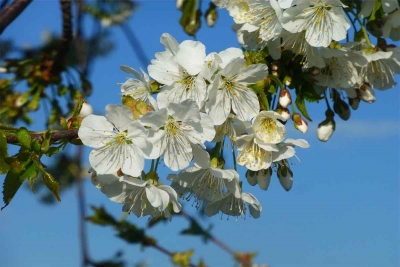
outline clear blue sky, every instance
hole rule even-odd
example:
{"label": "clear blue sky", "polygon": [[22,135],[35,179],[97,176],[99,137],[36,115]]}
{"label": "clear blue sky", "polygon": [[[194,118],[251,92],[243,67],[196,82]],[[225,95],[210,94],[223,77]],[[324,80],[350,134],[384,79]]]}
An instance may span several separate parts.
{"label": "clear blue sky", "polygon": [[[308,149],[298,149],[298,155],[303,163],[293,166],[294,186],[289,193],[282,189],[276,177],[272,179],[268,192],[246,185],[244,189],[256,195],[264,208],[260,219],[236,220],[232,218],[228,221],[217,216],[203,221],[203,225],[214,224],[213,233],[235,250],[259,252],[255,262],[268,264],[273,267],[377,267],[398,267],[400,260],[399,208],[400,122],[400,92],[398,87],[382,92],[377,91],[377,101],[373,104],[361,103],[359,110],[353,112],[349,121],[344,122],[337,118],[337,129],[329,142],[323,144],[317,140],[315,130],[318,123],[324,119],[324,103],[309,105],[309,113],[314,120],[305,136],[288,125],[288,137],[307,139],[312,147]],[[79,266],[80,258],[77,226],[78,218],[76,190],[70,190],[62,196],[62,202],[52,206],[44,206],[30,191],[23,187],[8,207],[0,213],[0,266],[7,267],[35,266],[42,267],[64,267]],[[137,69],[141,66],[119,28],[112,30],[113,40],[118,40],[116,50],[107,57],[97,60],[91,76],[95,93],[88,99],[98,114],[104,114],[104,106],[110,103],[119,103],[120,87],[115,83],[125,81],[127,75],[118,69],[123,64]],[[129,22],[145,48],[147,58],[153,58],[155,52],[163,51],[158,39],[162,33],[169,32],[180,41],[190,38],[184,34],[178,22],[180,14],[175,8],[175,1],[142,1],[140,8]],[[34,1],[27,9],[4,33],[2,39],[12,38],[20,44],[39,45],[41,32],[45,28],[59,33],[60,21],[58,1]],[[213,244],[204,245],[198,237],[179,236],[178,232],[188,225],[184,219],[176,218],[171,223],[162,225],[150,230],[149,234],[157,237],[160,244],[174,251],[183,251],[192,248],[196,250],[194,258],[203,257],[210,267],[234,266],[231,257]],[[131,263],[146,260],[153,266],[172,266],[167,257],[150,248],[142,252],[138,246],[131,246],[116,238],[110,229],[88,225],[90,255],[97,260],[110,258],[117,250],[123,250],[125,259]],[[207,52],[220,51],[237,44],[235,33],[231,30],[232,20],[223,9],[216,26],[211,29],[204,26],[198,34],[198,40],[206,44]],[[85,186],[88,204],[99,206],[103,205],[118,218],[121,214],[121,206],[111,202],[87,180]],[[147,219],[130,216],[129,220],[145,226]],[[195,212],[189,203],[185,202],[186,210]],[[38,124],[35,129],[42,129],[43,124]],[[241,180],[245,176],[241,170]]]}

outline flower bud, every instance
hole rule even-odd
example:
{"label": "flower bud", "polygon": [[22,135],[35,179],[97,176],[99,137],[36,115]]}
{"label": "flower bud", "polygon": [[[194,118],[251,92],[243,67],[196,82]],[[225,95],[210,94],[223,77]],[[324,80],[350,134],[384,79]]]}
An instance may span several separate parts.
{"label": "flower bud", "polygon": [[207,26],[212,27],[214,26],[218,17],[218,15],[216,9],[216,5],[214,3],[210,2],[209,8],[207,10],[205,14],[205,17]]}
{"label": "flower bud", "polygon": [[181,10],[182,7],[185,0],[176,0],[176,8],[180,10]]}
{"label": "flower bud", "polygon": [[359,106],[360,100],[360,98],[358,97],[354,97],[356,98],[348,98],[348,101],[350,106],[353,110],[357,110]]}
{"label": "flower bud", "polygon": [[90,104],[87,103],[83,103],[80,112],[79,116],[84,118],[85,117],[91,114],[92,114],[93,110]]}
{"label": "flower bud", "polygon": [[356,89],[357,94],[360,99],[368,103],[373,103],[376,99],[374,92],[374,90],[366,83],[365,83],[361,86],[360,86],[358,90]]}
{"label": "flower bud", "polygon": [[308,130],[308,123],[303,119],[299,113],[294,113],[292,117],[292,119],[294,122],[294,127],[298,130],[303,133],[306,133]]}
{"label": "flower bud", "polygon": [[293,174],[289,167],[284,164],[279,164],[278,166],[277,175],[279,179],[280,183],[285,190],[288,191],[292,188],[293,182]]}
{"label": "flower bud", "polygon": [[292,78],[290,76],[286,76],[283,81],[283,82],[286,86],[290,86],[292,81]]}
{"label": "flower bud", "polygon": [[285,118],[286,121],[290,119],[291,115],[289,110],[286,108],[278,107],[276,110],[276,112],[280,114],[281,116]]}
{"label": "flower bud", "polygon": [[341,119],[347,121],[350,117],[351,112],[350,111],[349,105],[341,99],[339,97],[334,103],[333,107],[336,114],[338,114]]}
{"label": "flower bud", "polygon": [[326,114],[326,120],[325,120],[318,125],[317,132],[317,136],[319,140],[325,142],[329,140],[329,139],[332,135],[335,129],[335,123],[334,118],[333,120],[334,115],[333,111],[330,109],[328,109],[325,114]]}
{"label": "flower bud", "polygon": [[292,102],[291,96],[289,91],[286,89],[282,89],[280,93],[279,101],[279,105],[284,108],[287,108]]}

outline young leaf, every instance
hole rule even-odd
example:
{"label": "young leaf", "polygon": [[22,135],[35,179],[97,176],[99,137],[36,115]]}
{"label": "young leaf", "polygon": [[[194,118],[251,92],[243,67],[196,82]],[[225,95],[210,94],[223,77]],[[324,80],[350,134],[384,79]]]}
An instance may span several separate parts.
{"label": "young leaf", "polygon": [[50,173],[49,173],[43,168],[42,164],[39,159],[35,159],[34,161],[36,169],[42,174],[43,181],[44,183],[47,187],[53,194],[60,203],[61,199],[59,193],[59,184]]}
{"label": "young leaf", "polygon": [[14,196],[24,181],[27,179],[36,178],[37,174],[36,168],[31,159],[27,159],[27,161],[22,163],[19,166],[22,168],[15,169],[11,169],[8,173],[4,181],[3,186],[3,200],[5,205],[0,209],[4,209],[7,205],[8,206]]}
{"label": "young leaf", "polygon": [[5,162],[5,158],[8,157],[7,148],[7,143],[6,136],[4,132],[5,131],[0,131],[0,174],[5,174],[10,168],[10,166]]}
{"label": "young leaf", "polygon": [[25,127],[21,127],[16,133],[18,140],[21,144],[27,148],[30,148],[31,141],[31,137],[29,132]]}
{"label": "young leaf", "polygon": [[309,121],[313,121],[312,120],[309,116],[304,99],[300,96],[296,96],[296,100],[295,102],[297,107],[304,117],[308,119]]}
{"label": "young leaf", "polygon": [[41,147],[42,152],[46,152],[49,148],[52,134],[51,133],[49,130],[45,132],[43,136],[44,139],[43,140]]}

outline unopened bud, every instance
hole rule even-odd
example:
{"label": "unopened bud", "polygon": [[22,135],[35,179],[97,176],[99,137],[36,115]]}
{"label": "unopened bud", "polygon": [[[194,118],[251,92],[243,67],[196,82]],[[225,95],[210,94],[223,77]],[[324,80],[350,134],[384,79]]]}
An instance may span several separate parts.
{"label": "unopened bud", "polygon": [[274,71],[277,71],[278,69],[278,64],[276,63],[272,63],[271,69]]}
{"label": "unopened bud", "polygon": [[218,14],[216,10],[216,5],[214,3],[210,2],[209,8],[207,10],[205,14],[205,17],[207,26],[212,27],[214,26],[218,17]]}
{"label": "unopened bud", "polygon": [[284,164],[279,164],[278,166],[277,175],[279,179],[280,183],[285,190],[288,191],[292,188],[293,182],[293,174],[289,167]]}
{"label": "unopened bud", "polygon": [[283,83],[287,86],[290,86],[292,81],[292,78],[290,76],[286,76],[284,79]]}
{"label": "unopened bud", "polygon": [[185,0],[177,0],[176,3],[176,8],[180,10],[182,7]]}
{"label": "unopened bud", "polygon": [[357,94],[360,99],[368,103],[372,103],[375,102],[376,99],[374,91],[368,84],[365,83],[361,86],[360,86],[359,90],[356,89]]}
{"label": "unopened bud", "polygon": [[84,102],[82,105],[82,108],[81,108],[79,116],[84,118],[85,117],[93,113],[93,110],[91,105],[87,103]]}
{"label": "unopened bud", "polygon": [[291,115],[289,110],[286,108],[278,107],[276,110],[276,112],[280,114],[281,116],[285,118],[286,121],[290,119]]}
{"label": "unopened bud", "polygon": [[271,74],[276,77],[279,77],[279,75],[277,71],[272,71]]}
{"label": "unopened bud", "polygon": [[280,91],[279,104],[280,106],[284,108],[287,108],[292,102],[291,94],[290,93],[287,89],[283,89]]}
{"label": "unopened bud", "polygon": [[303,119],[299,113],[294,113],[292,117],[292,119],[294,122],[294,127],[298,130],[303,133],[306,133],[308,130],[308,123]]}
{"label": "unopened bud", "polygon": [[350,113],[351,115],[350,109],[348,104],[341,99],[339,97],[334,103],[333,107],[336,114],[342,119],[346,121],[350,118]]}
{"label": "unopened bud", "polygon": [[348,98],[348,101],[350,106],[353,110],[357,110],[359,106],[360,100],[360,98],[358,97],[354,97],[356,98]]}
{"label": "unopened bud", "polygon": [[334,116],[334,114],[331,109],[328,109],[325,114],[326,114],[326,120],[325,120],[318,125],[317,132],[317,136],[319,140],[325,142],[329,140],[333,133],[335,129],[335,122],[333,118]]}

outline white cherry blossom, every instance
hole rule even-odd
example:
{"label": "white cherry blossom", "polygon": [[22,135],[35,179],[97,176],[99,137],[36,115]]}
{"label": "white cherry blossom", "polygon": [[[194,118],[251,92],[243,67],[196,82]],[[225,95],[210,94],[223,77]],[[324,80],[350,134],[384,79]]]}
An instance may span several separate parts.
{"label": "white cherry blossom", "polygon": [[221,199],[228,190],[239,198],[240,193],[236,185],[240,175],[234,170],[227,170],[219,168],[217,158],[210,160],[209,154],[205,151],[197,147],[193,147],[197,152],[198,155],[195,159],[195,166],[185,169],[176,176],[171,176],[170,179],[174,182],[173,185],[179,185],[178,190],[188,201],[194,196],[196,205],[198,208],[202,206],[204,202],[212,202]]}
{"label": "white cherry blossom", "polygon": [[222,124],[228,117],[232,109],[239,120],[245,121],[249,120],[258,114],[260,108],[258,99],[256,94],[249,88],[247,86],[263,79],[268,73],[268,67],[263,64],[254,64],[244,68],[246,63],[245,59],[239,58],[235,58],[227,64],[228,65],[217,74],[210,89],[209,100],[206,104],[206,111],[212,118],[215,124],[218,125]]}
{"label": "white cherry blossom", "polygon": [[206,60],[205,47],[201,42],[186,40],[177,46],[177,42],[170,34],[165,34],[161,36],[161,41],[166,49],[165,52],[156,53],[156,59],[151,61],[151,64],[148,68],[150,76],[160,83],[165,85],[158,95],[157,100],[159,108],[164,108],[170,103],[179,103],[187,99],[195,100],[200,109],[203,105],[207,97],[207,87],[204,79],[200,73],[205,66]]}
{"label": "white cherry blossom", "polygon": [[347,31],[350,27],[350,23],[343,12],[344,5],[338,0],[298,0],[296,6],[288,8],[284,11],[281,21],[284,29],[292,33],[298,33],[306,30],[305,37],[309,45],[316,47],[326,47],[330,44],[332,40],[339,41],[345,39],[347,35]]}
{"label": "white cherry blossom", "polygon": [[163,155],[165,164],[171,169],[175,171],[184,168],[188,166],[193,157],[192,145],[203,145],[205,141],[211,141],[215,135],[215,131],[213,121],[208,115],[199,112],[199,108],[193,100],[186,100],[181,103],[171,103],[165,108],[153,112],[149,112],[142,116],[139,120],[142,124],[152,129],[148,140],[154,145],[150,155],[155,158]]}
{"label": "white cherry blossom", "polygon": [[143,151],[150,152],[152,145],[147,140],[148,131],[137,121],[132,121],[133,114],[129,109],[121,105],[107,105],[106,110],[106,117],[94,115],[90,115],[84,118],[79,129],[78,134],[84,145],[94,148],[89,156],[89,161],[93,169],[99,174],[115,174],[120,168],[123,173],[134,176],[139,176],[144,167],[144,158],[147,157]]}
{"label": "white cherry blossom", "polygon": [[239,197],[235,196],[235,194],[228,192],[230,193],[225,193],[223,198],[214,202],[209,203],[205,208],[205,214],[210,217],[220,212],[229,216],[234,216],[239,217],[246,216],[247,210],[248,210],[253,218],[259,218],[262,210],[262,206],[253,194],[249,193],[240,193]]}
{"label": "white cherry blossom", "polygon": [[124,65],[120,67],[122,71],[132,74],[136,77],[136,79],[130,78],[125,82],[121,86],[121,91],[122,95],[126,95],[130,96],[136,100],[142,100],[155,109],[157,109],[157,104],[156,100],[152,97],[151,92],[150,79],[148,75],[141,69],[142,74],[132,68]]}

